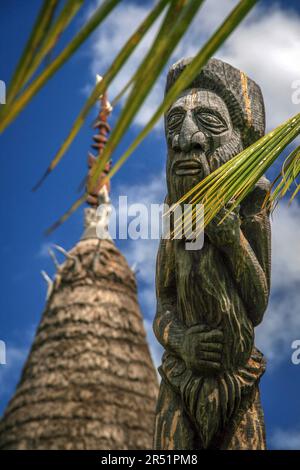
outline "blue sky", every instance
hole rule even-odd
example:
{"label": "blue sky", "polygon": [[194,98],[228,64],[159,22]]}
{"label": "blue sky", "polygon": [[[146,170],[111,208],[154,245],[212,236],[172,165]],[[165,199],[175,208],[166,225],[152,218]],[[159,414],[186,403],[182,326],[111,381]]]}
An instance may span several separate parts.
{"label": "blue sky", "polygon": [[[4,408],[14,389],[44,307],[46,287],[40,273],[43,268],[52,276],[54,267],[47,253],[47,246],[52,242],[69,249],[78,241],[83,229],[83,214],[81,209],[47,239],[42,232],[69,207],[77,196],[76,189],[86,171],[86,157],[92,137],[91,123],[95,113],[91,115],[62,162],[37,193],[32,193],[31,188],[48,164],[69,130],[87,95],[87,90],[93,85],[96,72],[102,74],[125,38],[145,15],[148,3],[124,0],[119,8],[79,51],[67,65],[58,72],[0,138],[1,166],[1,234],[0,251],[1,257],[0,340],[5,340],[7,347],[7,365],[0,365],[0,413]],[[300,274],[299,246],[300,208],[297,202],[290,209],[284,203],[274,218],[273,227],[273,274],[272,295],[265,323],[258,332],[258,344],[269,360],[268,369],[262,381],[261,390],[267,429],[269,448],[300,448],[300,407],[299,403],[300,367],[291,363],[291,341],[300,338],[299,298]],[[217,55],[243,69],[262,86],[266,102],[268,129],[300,110],[291,102],[291,82],[300,78],[299,66],[300,36],[300,6],[298,1],[281,1],[261,0],[255,10]],[[134,155],[112,181],[113,198],[126,193],[131,202],[162,202],[165,192],[163,172],[166,152],[162,127],[158,126],[136,151]],[[0,79],[8,83],[41,2],[37,0],[0,2]],[[151,333],[151,324],[155,307],[153,284],[156,241],[116,241],[131,263],[138,263],[138,280],[140,301],[153,354],[157,363],[160,352]],[[203,9],[195,20],[190,31],[176,50],[171,62],[185,55],[193,54],[206,37],[237,2],[233,0],[225,0],[216,7],[216,0],[207,0]],[[162,96],[164,75],[159,82],[144,109],[123,140],[114,157],[116,159],[136,134]],[[112,97],[125,82],[144,53],[154,32],[152,31],[110,90]],[[85,8],[85,15],[79,15],[63,37],[63,42],[78,30],[88,10],[96,4],[89,0]],[[276,168],[267,173],[270,179],[276,174]],[[112,124],[116,118],[118,108],[113,115]]]}

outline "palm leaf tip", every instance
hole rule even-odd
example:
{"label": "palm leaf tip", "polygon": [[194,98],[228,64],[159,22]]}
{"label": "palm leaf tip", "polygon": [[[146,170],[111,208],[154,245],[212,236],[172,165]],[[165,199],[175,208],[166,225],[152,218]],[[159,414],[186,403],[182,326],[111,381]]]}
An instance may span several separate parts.
{"label": "palm leaf tip", "polygon": [[66,212],[43,233],[47,236],[48,236],[52,233],[64,223],[86,200],[88,195],[89,194],[85,193],[76,201],[72,205],[68,210],[67,212]]}
{"label": "palm leaf tip", "polygon": [[298,146],[291,152],[285,160],[282,166],[281,170],[273,181],[272,186],[273,192],[269,194],[264,203],[265,206],[269,208],[273,211],[277,205],[280,199],[287,195],[288,192],[291,191],[293,186],[296,186],[289,200],[289,205],[294,200],[300,189],[300,184],[296,181],[300,173],[300,147]]}
{"label": "palm leaf tip", "polygon": [[43,183],[51,172],[51,168],[49,166],[44,173],[34,186],[32,188],[32,192],[34,192],[38,190],[42,185]]}

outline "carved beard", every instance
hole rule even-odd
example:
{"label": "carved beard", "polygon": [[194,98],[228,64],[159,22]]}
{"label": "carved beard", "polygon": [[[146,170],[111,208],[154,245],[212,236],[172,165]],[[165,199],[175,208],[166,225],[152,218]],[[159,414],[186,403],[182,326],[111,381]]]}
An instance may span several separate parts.
{"label": "carved beard", "polygon": [[[232,137],[229,142],[220,146],[212,153],[205,153],[193,148],[189,153],[178,152],[169,147],[168,153],[167,172],[167,183],[168,187],[169,203],[172,204],[176,202],[198,183],[212,172],[243,150],[243,147],[240,134],[237,130],[232,131]],[[199,163],[200,172],[195,175],[176,175],[174,170],[178,162],[184,160],[193,160]]]}
{"label": "carved beard", "polygon": [[[170,203],[172,204],[176,202],[202,179],[210,173],[210,170],[206,156],[204,153],[200,153],[196,151],[192,151],[188,153],[176,152],[170,148],[168,158],[167,177],[168,191],[170,198]],[[187,159],[191,159],[198,162],[199,166],[199,173],[192,175],[177,175],[175,172],[176,165],[180,162]]]}

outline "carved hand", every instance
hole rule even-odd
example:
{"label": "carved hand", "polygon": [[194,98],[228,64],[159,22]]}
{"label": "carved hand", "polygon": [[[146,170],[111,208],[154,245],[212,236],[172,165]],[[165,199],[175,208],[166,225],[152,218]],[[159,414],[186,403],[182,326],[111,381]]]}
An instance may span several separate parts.
{"label": "carved hand", "polygon": [[[234,245],[238,243],[240,238],[240,221],[239,212],[240,206],[238,206],[233,210],[231,210],[232,202],[230,202],[225,206],[220,211],[209,224],[205,230],[209,238],[213,244],[220,247],[230,245]],[[219,223],[228,212],[229,214],[223,222],[219,224]]]}
{"label": "carved hand", "polygon": [[207,373],[211,373],[220,370],[221,364],[221,356],[223,344],[222,345],[223,337],[223,332],[218,329],[209,330],[207,326],[201,325],[195,325],[187,330],[184,336],[182,347],[181,356],[188,368],[196,372]]}

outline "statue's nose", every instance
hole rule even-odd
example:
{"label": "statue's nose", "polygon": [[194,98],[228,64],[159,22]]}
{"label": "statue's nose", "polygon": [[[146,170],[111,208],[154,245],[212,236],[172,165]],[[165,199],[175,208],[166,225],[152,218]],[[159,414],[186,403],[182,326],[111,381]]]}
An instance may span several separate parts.
{"label": "statue's nose", "polygon": [[189,152],[192,148],[197,148],[205,150],[206,138],[204,134],[198,127],[192,116],[191,112],[187,112],[184,119],[179,136],[178,141],[179,147],[182,152]]}

